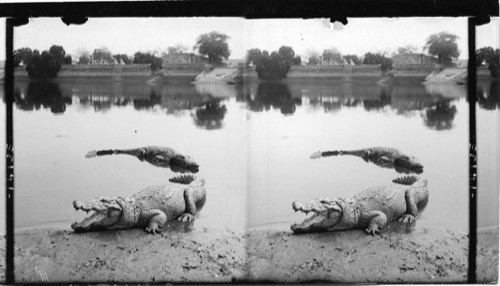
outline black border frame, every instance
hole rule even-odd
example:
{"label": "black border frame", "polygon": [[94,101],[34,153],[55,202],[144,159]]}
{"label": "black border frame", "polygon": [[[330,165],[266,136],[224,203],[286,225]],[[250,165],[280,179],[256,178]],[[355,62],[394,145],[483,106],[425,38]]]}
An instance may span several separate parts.
{"label": "black border frame", "polygon": [[495,0],[330,0],[199,0],[178,1],[160,1],[134,2],[130,1],[108,2],[16,3],[0,3],[0,17],[6,17],[6,52],[5,75],[6,129],[6,274],[5,284],[14,284],[14,182],[13,121],[12,110],[14,101],[13,94],[13,59],[12,61],[14,27],[28,23],[28,17],[61,17],[66,24],[84,24],[87,17],[151,17],[196,16],[241,17],[249,19],[264,18],[328,18],[332,21],[339,21],[346,24],[349,18],[368,17],[468,17],[468,40],[469,50],[468,73],[469,130],[469,254],[468,283],[476,283],[477,206],[477,173],[476,124],[475,111],[477,99],[476,90],[477,82],[475,64],[475,27],[487,23],[490,17],[499,17],[499,3]]}

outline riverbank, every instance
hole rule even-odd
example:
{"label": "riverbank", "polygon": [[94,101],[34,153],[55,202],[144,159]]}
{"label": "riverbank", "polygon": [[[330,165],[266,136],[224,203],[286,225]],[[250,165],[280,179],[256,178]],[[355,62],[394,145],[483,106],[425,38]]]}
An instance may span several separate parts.
{"label": "riverbank", "polygon": [[[152,83],[161,82],[166,82],[180,78],[186,78],[190,81],[194,81],[197,76],[204,72],[208,72],[210,69],[205,67],[184,65],[173,66],[167,67],[158,72],[153,74],[148,64],[135,64],[131,65],[63,65],[58,74],[58,78],[70,78],[85,77],[90,79],[103,80],[127,80],[141,78]],[[287,75],[287,79],[334,78],[339,78],[343,80],[347,80],[361,78],[374,78],[376,81],[384,78],[386,74],[380,70],[379,65],[339,66],[292,66],[290,71]],[[436,70],[433,66],[410,65],[404,66],[396,66],[389,72],[393,81],[406,80],[406,79],[423,81],[429,74]],[[254,67],[244,68],[242,76],[246,79],[258,79]],[[26,78],[28,77],[25,67],[17,67],[14,72],[14,76],[18,78]],[[480,67],[477,71],[478,78],[491,78],[487,67]]]}
{"label": "riverbank", "polygon": [[[244,233],[225,228],[203,228],[191,230],[167,230],[161,235],[148,235],[141,229],[108,231],[89,233],[74,233],[70,229],[36,228],[16,232],[15,275],[17,281],[22,283],[59,282],[177,282],[209,282],[216,283],[269,281],[280,282],[318,281],[348,283],[462,283],[467,281],[468,250],[468,236],[465,232],[448,229],[423,228],[407,234],[404,227],[393,225],[385,229],[382,236],[371,237],[358,230],[295,235],[288,230],[254,230]],[[477,277],[481,283],[495,282],[498,278],[498,227],[478,232]],[[4,260],[5,251],[0,249],[0,261]]]}

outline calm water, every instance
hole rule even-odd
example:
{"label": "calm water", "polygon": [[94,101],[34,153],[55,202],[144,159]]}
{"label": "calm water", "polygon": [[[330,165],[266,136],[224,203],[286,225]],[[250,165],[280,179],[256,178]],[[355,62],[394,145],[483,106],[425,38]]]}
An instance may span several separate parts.
{"label": "calm water", "polygon": [[[424,86],[417,82],[402,82],[390,85],[378,85],[371,80],[342,83],[326,80],[292,81],[285,83],[265,83],[251,82],[241,86],[195,85],[185,82],[151,85],[138,81],[115,82],[109,81],[83,81],[74,79],[48,83],[20,81],[15,84],[14,132],[15,140],[16,215],[15,224],[17,228],[49,224],[67,226],[84,215],[73,211],[72,200],[86,200],[99,196],[128,196],[148,186],[163,183],[175,174],[169,170],[157,168],[129,156],[114,156],[86,159],[85,154],[92,149],[128,148],[152,145],[169,146],[196,159],[200,165],[199,176],[205,178],[208,198],[204,209],[196,222],[196,226],[225,226],[241,229],[256,227],[287,228],[292,222],[304,220],[304,215],[293,213],[291,201],[306,201],[319,197],[348,197],[370,186],[387,183],[400,174],[390,169],[382,169],[355,157],[341,157],[312,160],[308,157],[317,150],[351,149],[373,146],[392,146],[417,157],[425,166],[423,176],[429,180],[430,202],[417,226],[468,228],[468,107],[465,86]],[[498,83],[478,82],[478,119],[480,197],[479,202],[480,226],[498,225],[498,162],[499,118]]]}

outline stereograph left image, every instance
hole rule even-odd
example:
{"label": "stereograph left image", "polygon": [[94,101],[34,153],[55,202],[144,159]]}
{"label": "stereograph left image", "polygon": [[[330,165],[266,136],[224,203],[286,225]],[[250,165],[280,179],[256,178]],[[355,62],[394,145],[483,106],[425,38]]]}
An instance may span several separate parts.
{"label": "stereograph left image", "polygon": [[[322,19],[173,18],[89,18],[84,24],[67,25],[57,18],[31,18],[27,24],[14,28],[14,65],[13,108],[15,193],[14,276],[17,283],[59,282],[122,283],[170,282],[175,283],[286,282],[323,281],[330,283],[466,283],[469,257],[468,177],[467,18],[351,19],[347,25]],[[499,153],[498,54],[498,17],[478,31],[478,125],[493,129],[478,127],[479,158],[477,277],[480,282],[498,282],[498,161]],[[5,181],[0,181],[0,204],[5,205]],[[4,234],[5,211],[0,213],[0,231]],[[0,277],[4,278],[4,260],[0,259]],[[0,256],[5,257],[3,237],[0,241]],[[1,105],[0,116],[5,119],[5,104]],[[2,71],[6,54],[0,53]],[[6,173],[4,160],[0,172]]]}

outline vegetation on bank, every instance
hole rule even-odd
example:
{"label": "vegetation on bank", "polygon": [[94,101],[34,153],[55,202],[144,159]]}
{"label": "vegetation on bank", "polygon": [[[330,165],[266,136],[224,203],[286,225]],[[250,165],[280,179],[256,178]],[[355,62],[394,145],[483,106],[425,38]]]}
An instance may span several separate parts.
{"label": "vegetation on bank", "polygon": [[253,63],[256,67],[255,69],[260,80],[261,79],[266,79],[270,80],[275,79],[281,79],[286,78],[287,74],[290,70],[291,66],[295,64],[300,64],[300,57],[296,57],[295,53],[291,47],[286,46],[282,46],[278,51],[274,51],[270,54],[267,50],[262,51],[259,49],[252,49],[247,51],[247,61]]}
{"label": "vegetation on bank", "polygon": [[[168,47],[164,52],[154,51],[148,51],[146,52],[138,51],[132,57],[125,54],[113,54],[108,48],[104,47],[94,49],[92,53],[85,49],[81,48],[77,49],[74,62],[71,55],[67,55],[63,47],[56,45],[51,46],[49,50],[41,53],[37,50],[26,47],[15,50],[13,54],[14,60],[14,67],[25,66],[30,78],[56,78],[62,64],[70,65],[74,63],[82,65],[112,65],[149,64],[151,71],[156,72],[163,68],[163,59],[160,57],[168,53],[180,53],[187,52],[188,48],[180,43],[174,46]],[[215,31],[209,33],[200,35],[195,44],[192,50],[198,50],[199,54],[208,56],[210,63],[217,64],[229,57],[230,53],[229,47],[227,41],[230,38],[226,35]]]}
{"label": "vegetation on bank", "polygon": [[[286,78],[292,65],[323,66],[336,66],[379,65],[381,71],[385,73],[393,70],[393,63],[391,58],[398,55],[419,56],[424,56],[424,53],[435,58],[438,63],[446,66],[459,57],[460,53],[456,42],[458,37],[453,34],[442,32],[429,36],[420,53],[418,47],[411,45],[400,47],[390,55],[387,51],[368,52],[361,56],[350,54],[343,55],[339,50],[333,47],[323,50],[321,53],[311,49],[301,56],[296,54],[292,47],[283,45],[278,51],[270,52],[256,48],[247,51],[245,60],[247,65],[254,64],[259,78],[264,79],[279,79]],[[177,44],[166,49],[162,52],[158,50],[145,52],[139,51],[133,55],[119,54],[114,54],[106,47],[94,49],[92,53],[82,48],[77,49],[74,56],[67,54],[63,47],[58,45],[51,46],[49,50],[41,52],[26,47],[15,50],[13,54],[15,67],[24,66],[30,78],[51,78],[56,77],[63,64],[70,65],[76,63],[83,65],[113,65],[148,64],[151,71],[156,72],[164,68],[161,56],[171,53],[188,53],[188,47],[182,44]],[[221,64],[224,59],[228,59],[231,52],[228,43],[230,36],[212,30],[212,32],[199,35],[193,47],[193,51],[197,51],[199,55],[207,56],[209,63],[216,66]],[[499,77],[499,49],[484,47],[476,51],[478,65],[486,65],[492,77]]]}
{"label": "vegetation on bank", "polygon": [[476,62],[477,66],[481,66],[483,63],[488,65],[488,70],[489,70],[492,77],[498,78],[499,76],[500,53],[500,49],[495,49],[495,50],[491,47],[483,47],[483,48],[476,50],[476,57],[477,61]]}

